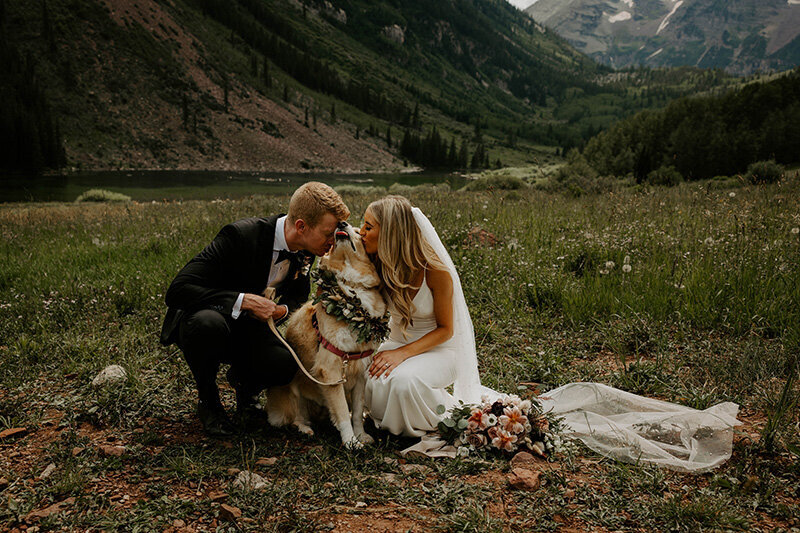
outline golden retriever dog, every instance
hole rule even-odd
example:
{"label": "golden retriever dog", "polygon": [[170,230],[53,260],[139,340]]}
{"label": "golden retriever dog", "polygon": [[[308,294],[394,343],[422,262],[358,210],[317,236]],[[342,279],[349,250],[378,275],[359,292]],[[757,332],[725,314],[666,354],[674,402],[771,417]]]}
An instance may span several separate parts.
{"label": "golden retriever dog", "polygon": [[[310,425],[309,412],[313,410],[314,403],[329,410],[331,420],[340,433],[342,442],[348,448],[360,448],[374,441],[364,430],[364,391],[372,352],[378,348],[381,338],[369,338],[359,343],[358,335],[347,322],[328,313],[323,303],[308,302],[290,317],[287,324],[286,339],[311,375],[323,383],[340,381],[344,372],[345,382],[333,385],[320,385],[312,381],[300,369],[289,385],[268,389],[267,408],[270,424],[275,426],[292,425],[305,434],[314,435]],[[319,269],[334,274],[336,283],[345,295],[358,298],[364,311],[371,317],[380,318],[386,316],[387,308],[386,302],[379,289],[380,280],[374,266],[366,254],[359,233],[347,223],[342,223],[337,231],[334,246],[319,262]]]}

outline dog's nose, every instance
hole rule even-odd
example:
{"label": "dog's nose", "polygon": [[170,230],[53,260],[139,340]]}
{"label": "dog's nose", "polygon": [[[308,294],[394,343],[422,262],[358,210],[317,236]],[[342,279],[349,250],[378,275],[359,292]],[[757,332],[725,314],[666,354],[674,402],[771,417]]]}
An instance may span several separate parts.
{"label": "dog's nose", "polygon": [[346,221],[339,221],[336,228],[342,230],[347,228],[348,224]]}

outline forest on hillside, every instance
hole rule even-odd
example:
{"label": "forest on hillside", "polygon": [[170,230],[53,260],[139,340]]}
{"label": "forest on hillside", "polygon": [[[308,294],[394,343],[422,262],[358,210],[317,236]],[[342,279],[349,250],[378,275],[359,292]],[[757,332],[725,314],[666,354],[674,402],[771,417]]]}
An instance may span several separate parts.
{"label": "forest on hillside", "polygon": [[800,162],[800,67],[773,81],[752,83],[722,95],[678,99],[659,111],[644,111],[622,121],[590,140],[583,151],[585,159],[600,175],[613,176],[633,175],[640,183],[654,170],[673,167],[687,180],[707,179],[719,175],[728,176],[744,172],[752,162],[772,159],[779,163],[791,164]]}

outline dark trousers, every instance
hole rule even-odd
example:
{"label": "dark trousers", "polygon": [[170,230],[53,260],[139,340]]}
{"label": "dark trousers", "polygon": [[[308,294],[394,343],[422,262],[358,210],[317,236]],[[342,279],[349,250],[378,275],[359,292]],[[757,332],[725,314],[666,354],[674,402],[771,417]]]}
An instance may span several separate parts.
{"label": "dark trousers", "polygon": [[220,404],[216,378],[221,363],[231,364],[229,379],[237,392],[237,400],[253,397],[268,387],[289,384],[298,368],[294,358],[266,324],[244,315],[235,320],[212,310],[202,310],[192,314],[187,314],[182,318],[178,329],[177,344],[181,349],[195,379],[200,401],[211,405]]}

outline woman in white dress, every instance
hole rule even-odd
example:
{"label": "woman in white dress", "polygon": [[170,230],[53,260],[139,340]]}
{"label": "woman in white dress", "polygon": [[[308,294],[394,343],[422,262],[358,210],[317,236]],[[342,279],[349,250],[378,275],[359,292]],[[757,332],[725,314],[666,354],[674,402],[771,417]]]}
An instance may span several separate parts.
{"label": "woman in white dress", "polygon": [[[427,218],[403,196],[387,196],[368,205],[360,232],[366,251],[372,257],[389,298],[391,314],[389,339],[379,348],[370,367],[366,390],[366,404],[377,426],[398,435],[419,436],[435,429],[441,417],[436,408],[441,404],[448,408],[456,403],[456,398],[474,402],[475,395],[467,393],[465,366],[474,366],[474,378],[477,382],[477,366],[474,354],[474,337],[466,305],[457,305],[456,300],[463,300],[460,283],[451,260]],[[461,346],[466,335],[473,349],[467,351]],[[453,384],[455,397],[446,389]],[[465,320],[469,327],[465,332]]]}
{"label": "woman in white dress", "polygon": [[[362,240],[386,286],[392,312],[389,340],[382,344],[369,369],[366,391],[366,403],[377,426],[398,435],[421,436],[435,429],[441,417],[436,411],[439,404],[448,408],[457,402],[476,403],[485,395],[494,400],[501,394],[480,384],[473,327],[455,266],[432,225],[422,212],[403,197],[390,196],[369,204],[361,231]],[[593,450],[621,461],[654,464],[680,471],[701,472],[713,469],[730,457],[738,406],[727,401],[702,411],[638,396],[597,383],[571,383],[550,391],[540,398],[543,408],[565,418],[565,433],[581,440]],[[423,454],[446,443],[421,443]],[[452,384],[452,395],[447,389]]]}

